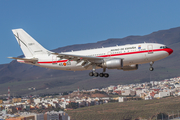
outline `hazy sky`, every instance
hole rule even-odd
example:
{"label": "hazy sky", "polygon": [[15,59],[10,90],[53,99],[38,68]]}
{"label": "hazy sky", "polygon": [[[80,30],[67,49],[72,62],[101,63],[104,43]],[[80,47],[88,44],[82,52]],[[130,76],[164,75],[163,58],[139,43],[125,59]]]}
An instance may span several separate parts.
{"label": "hazy sky", "polygon": [[40,0],[0,0],[0,42],[1,40],[0,49],[1,53],[0,64],[8,63],[12,60],[6,58],[10,56],[16,57],[23,54],[12,33],[10,29],[23,28],[27,32],[41,44],[46,48],[51,50],[59,47],[76,44],[89,43],[105,40],[109,38],[122,38],[131,35],[144,35],[149,34],[155,31],[176,27],[180,27],[180,0],[174,0],[173,1],[167,0],[148,0],[150,1],[144,0],[48,0],[44,1]]}

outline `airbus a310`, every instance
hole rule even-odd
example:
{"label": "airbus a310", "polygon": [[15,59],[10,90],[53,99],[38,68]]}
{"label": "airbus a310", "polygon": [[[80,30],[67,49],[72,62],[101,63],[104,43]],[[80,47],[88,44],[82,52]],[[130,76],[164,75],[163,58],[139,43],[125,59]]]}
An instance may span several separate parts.
{"label": "airbus a310", "polygon": [[[109,47],[105,47],[94,49],[85,50],[77,51],[65,52],[57,53],[50,51],[46,49],[42,46],[27,33],[22,29],[13,29],[12,31],[16,38],[19,45],[23,52],[25,57],[23,58],[14,57],[10,57],[8,58],[15,59],[19,62],[52,69],[64,70],[73,71],[92,70],[89,74],[89,76],[102,77],[109,77],[109,73],[106,73],[106,69],[116,69],[126,71],[136,70],[138,69],[138,65],[141,64],[150,63],[150,67],[149,70],[152,71],[155,69],[152,67],[154,62],[160,60],[169,56],[173,51],[172,49],[167,47],[166,45],[154,43],[143,43],[133,44],[118,46]],[[96,72],[96,69],[100,69],[101,68],[103,69],[101,73]]]}

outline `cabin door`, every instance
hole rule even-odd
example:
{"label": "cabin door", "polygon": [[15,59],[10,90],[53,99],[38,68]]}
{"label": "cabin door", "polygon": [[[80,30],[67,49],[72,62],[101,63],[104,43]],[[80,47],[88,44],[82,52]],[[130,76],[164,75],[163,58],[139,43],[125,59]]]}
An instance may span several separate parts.
{"label": "cabin door", "polygon": [[57,57],[56,56],[52,56],[52,64],[57,64]]}
{"label": "cabin door", "polygon": [[111,57],[111,51],[108,51],[107,53],[107,57]]}
{"label": "cabin door", "polygon": [[153,45],[149,45],[147,46],[148,50],[148,54],[153,54]]}

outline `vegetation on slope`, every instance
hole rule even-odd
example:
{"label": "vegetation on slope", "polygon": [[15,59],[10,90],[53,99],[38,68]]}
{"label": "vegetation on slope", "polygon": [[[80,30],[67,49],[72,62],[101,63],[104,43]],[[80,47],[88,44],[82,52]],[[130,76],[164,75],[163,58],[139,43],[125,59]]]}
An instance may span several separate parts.
{"label": "vegetation on slope", "polygon": [[68,115],[72,116],[71,117],[71,120],[123,120],[127,119],[125,120],[143,119],[148,119],[155,120],[157,116],[158,115],[159,115],[158,118],[161,119],[161,113],[163,113],[165,115],[169,115],[169,117],[172,117],[174,114],[174,117],[178,115],[178,111],[180,111],[180,97],[168,97],[166,98],[150,100],[147,100],[131,101],[119,103],[110,103],[96,106],[88,107],[81,108],[72,110],[71,111],[67,111]]}

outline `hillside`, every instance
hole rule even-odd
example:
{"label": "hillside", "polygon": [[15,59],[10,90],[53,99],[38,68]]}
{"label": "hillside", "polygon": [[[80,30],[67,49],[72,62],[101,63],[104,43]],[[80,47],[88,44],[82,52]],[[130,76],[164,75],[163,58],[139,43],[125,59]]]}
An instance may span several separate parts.
{"label": "hillside", "polygon": [[158,116],[158,119],[161,119],[161,113],[163,113],[166,115],[166,119],[168,118],[167,115],[172,119],[173,116],[176,117],[178,116],[178,111],[180,111],[180,106],[179,108],[180,101],[180,97],[167,97],[169,98],[155,99],[151,100],[147,100],[131,101],[119,103],[111,103],[100,105],[95,106],[87,107],[76,109],[69,111],[67,111],[68,115],[71,116],[71,120],[128,120],[143,119],[156,120],[157,115],[160,114],[160,116]]}
{"label": "hillside", "polygon": [[[156,69],[152,72],[149,71],[149,64],[140,65],[138,70],[134,71],[128,71],[130,72],[118,70],[108,70],[110,76],[109,79],[97,77],[99,78],[89,77],[88,75],[89,71],[84,71],[76,72],[68,71],[52,70],[24,64],[17,63],[16,61],[12,61],[11,63],[7,64],[0,65],[0,94],[7,93],[7,89],[9,85],[14,95],[25,94],[53,93],[56,92],[70,91],[78,88],[83,89],[88,89],[92,88],[110,86],[108,85],[125,84],[143,82],[153,80],[161,80],[177,76],[180,76],[179,71],[180,67],[177,62],[180,61],[180,57],[179,53],[180,49],[180,27],[176,27],[178,28],[174,28],[167,30],[162,30],[143,36],[129,36],[121,39],[117,38],[109,39],[95,43],[89,43],[85,44],[73,45],[55,49],[54,51],[59,52],[85,49],[111,46],[129,44],[139,43],[146,42],[155,42],[164,44],[173,49],[174,51],[172,55],[162,60],[156,62],[153,66]],[[27,87],[36,87],[36,91],[29,91]],[[101,69],[97,71],[102,71]]]}

